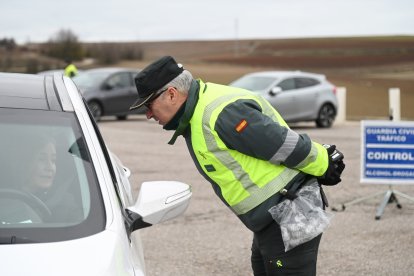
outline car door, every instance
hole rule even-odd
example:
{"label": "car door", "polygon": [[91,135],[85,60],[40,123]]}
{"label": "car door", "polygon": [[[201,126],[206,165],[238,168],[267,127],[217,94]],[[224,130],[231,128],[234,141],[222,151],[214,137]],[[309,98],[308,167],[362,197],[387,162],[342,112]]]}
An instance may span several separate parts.
{"label": "car door", "polygon": [[317,105],[316,105],[318,98],[320,90],[318,87],[319,81],[316,79],[308,77],[294,77],[295,83],[295,89],[293,95],[294,99],[295,97],[296,112],[295,116],[299,119],[314,119],[313,117],[317,112]]}
{"label": "car door", "polygon": [[[112,169],[114,170],[116,178],[116,183],[114,184],[117,188],[118,194],[120,201],[121,207],[124,211],[128,207],[134,205],[131,184],[129,179],[131,174],[129,170],[123,165],[116,155],[110,152]],[[130,234],[129,239],[130,245],[129,247],[131,259],[135,268],[133,269],[145,271],[145,267],[143,247],[141,237],[139,231],[135,231]]]}
{"label": "car door", "polygon": [[282,90],[274,95],[270,94],[269,101],[276,109],[280,113],[284,119],[288,121],[294,119],[296,115],[297,111],[297,106],[295,102],[295,83],[294,78],[286,78],[281,80],[277,83],[276,83],[275,87],[278,87]]}
{"label": "car door", "polygon": [[105,114],[109,115],[120,114],[124,114],[128,112],[130,107],[137,95],[135,86],[133,85],[133,81],[131,72],[118,72],[110,76],[105,82],[103,86],[106,95],[105,100]]}
{"label": "car door", "polygon": [[[96,135],[100,144],[101,150],[102,150],[113,182],[113,186],[118,200],[119,205],[115,204],[113,208],[119,207],[121,212],[128,207],[133,205],[133,197],[130,180],[130,171],[122,163],[116,155],[109,151],[109,150],[106,146],[101,133],[99,130],[98,126],[94,120],[92,114],[88,112],[89,117]],[[135,231],[129,234],[127,239],[129,242],[129,251],[130,259],[134,267],[134,269],[137,275],[142,275],[145,271],[145,265],[143,247],[139,231]],[[123,234],[128,235],[126,230]]]}

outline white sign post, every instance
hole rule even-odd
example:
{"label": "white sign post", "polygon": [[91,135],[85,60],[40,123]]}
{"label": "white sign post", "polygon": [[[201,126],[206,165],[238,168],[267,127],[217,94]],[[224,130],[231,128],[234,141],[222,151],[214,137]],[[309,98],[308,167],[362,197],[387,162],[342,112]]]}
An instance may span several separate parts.
{"label": "white sign post", "polygon": [[390,120],[395,121],[400,121],[401,116],[400,97],[400,89],[398,88],[390,88],[389,91],[389,105],[390,111],[389,109],[390,115]]}

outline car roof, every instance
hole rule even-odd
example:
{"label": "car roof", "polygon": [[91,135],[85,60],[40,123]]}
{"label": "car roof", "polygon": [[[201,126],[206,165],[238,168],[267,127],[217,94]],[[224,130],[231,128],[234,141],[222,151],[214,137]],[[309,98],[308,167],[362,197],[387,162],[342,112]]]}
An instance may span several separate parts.
{"label": "car roof", "polygon": [[248,74],[246,75],[251,76],[266,76],[278,78],[293,77],[295,76],[300,77],[300,76],[305,77],[312,77],[320,79],[325,79],[325,75],[321,74],[305,72],[301,71],[259,71],[261,72],[256,72]]}
{"label": "car roof", "polygon": [[41,71],[36,74],[41,75],[53,75],[55,73],[59,73],[64,74],[64,69],[50,69],[52,70]]}
{"label": "car roof", "polygon": [[[62,104],[62,100],[67,103],[66,99],[68,98],[62,74],[56,74],[52,76],[27,74],[11,73],[0,73],[0,107],[13,108],[35,109],[48,110],[63,111]],[[67,105],[65,103],[65,109],[67,109]]]}
{"label": "car roof", "polygon": [[[52,70],[48,70],[37,72],[38,75],[54,75],[52,74],[56,73],[64,74],[64,69],[50,69]],[[79,74],[83,72],[83,70],[81,69],[77,69],[78,73]]]}
{"label": "car roof", "polygon": [[103,67],[101,68],[96,68],[85,70],[84,69],[83,73],[92,72],[104,72],[111,73],[127,71],[130,72],[139,72],[139,70],[137,69],[126,68],[120,67]]}

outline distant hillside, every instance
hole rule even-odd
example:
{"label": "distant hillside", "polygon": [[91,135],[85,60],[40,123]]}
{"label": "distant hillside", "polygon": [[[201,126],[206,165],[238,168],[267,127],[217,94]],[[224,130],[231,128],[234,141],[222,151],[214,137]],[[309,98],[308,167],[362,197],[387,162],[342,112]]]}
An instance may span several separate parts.
{"label": "distant hillside", "polygon": [[172,55],[185,64],[196,76],[209,81],[226,84],[246,73],[270,69],[288,69],[324,73],[335,85],[347,88],[347,112],[348,119],[378,118],[386,119],[389,114],[388,99],[388,88],[393,87],[401,88],[401,117],[407,119],[414,119],[414,52],[414,37],[369,37],[334,38],[292,39],[257,40],[223,41],[191,41],[138,43],[144,54],[144,60],[134,65],[130,63],[129,66],[141,68],[161,55]]}
{"label": "distant hillside", "polygon": [[[388,89],[396,86],[401,89],[401,118],[414,120],[414,36],[398,36],[391,37],[316,38],[298,39],[280,39],[224,41],[190,41],[107,43],[82,43],[86,53],[84,61],[74,61],[80,69],[107,66],[120,66],[134,68],[143,68],[155,59],[164,55],[172,55],[198,78],[208,81],[226,84],[247,73],[263,70],[301,70],[325,74],[335,85],[347,88],[347,101],[346,112],[349,119],[378,118],[389,118]],[[44,56],[44,44],[31,44],[11,50],[0,46],[0,71],[34,73],[42,70],[63,68],[63,61]]]}
{"label": "distant hillside", "polygon": [[[325,38],[287,39],[260,39],[209,41],[177,41],[155,42],[134,42],[82,43],[87,57],[94,59],[94,63],[86,65],[79,61],[79,66],[106,66],[124,60],[146,60],[150,61],[164,55],[172,55],[182,62],[201,63],[213,63],[282,69],[319,70],[368,67],[400,64],[405,63],[414,63],[414,36],[393,36],[389,37],[359,37]],[[46,44],[31,44],[12,51],[0,47],[0,70],[7,71],[30,71],[29,66],[41,70],[57,68],[63,65],[63,61],[44,57]]]}
{"label": "distant hillside", "polygon": [[189,61],[198,61],[226,63],[254,66],[264,66],[280,68],[326,68],[372,66],[400,63],[414,62],[414,36],[397,36],[395,37],[369,37],[290,39],[219,41],[194,41],[148,42],[137,43],[142,50],[144,59],[150,60],[163,55],[172,55],[182,60]]}

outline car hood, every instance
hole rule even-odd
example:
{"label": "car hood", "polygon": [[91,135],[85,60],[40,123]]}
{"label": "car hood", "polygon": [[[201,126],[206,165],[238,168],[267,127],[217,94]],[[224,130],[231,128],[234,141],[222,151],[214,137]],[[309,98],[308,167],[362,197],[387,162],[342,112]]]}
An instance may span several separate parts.
{"label": "car hood", "polygon": [[267,96],[269,94],[266,92],[270,91],[272,86],[270,86],[264,89],[254,90],[253,90],[242,87],[237,87],[239,88],[247,90],[255,94],[263,96]]}
{"label": "car hood", "polygon": [[128,244],[121,241],[120,237],[114,232],[107,230],[98,234],[84,238],[75,240],[61,242],[34,244],[8,244],[0,246],[0,258],[2,262],[1,274],[10,276],[19,275],[36,275],[49,276],[61,275],[86,275],[90,276],[115,275],[144,275],[139,270],[134,274],[131,261],[127,255],[128,250]]}
{"label": "car hood", "polygon": [[267,88],[262,90],[258,90],[250,91],[257,95],[259,95],[266,99],[267,100],[271,99],[273,97],[269,94],[270,88],[268,90]]}

